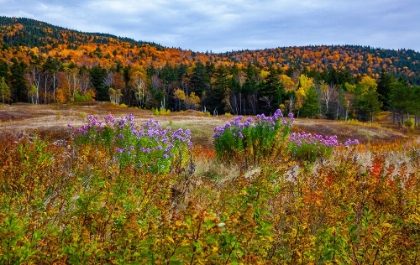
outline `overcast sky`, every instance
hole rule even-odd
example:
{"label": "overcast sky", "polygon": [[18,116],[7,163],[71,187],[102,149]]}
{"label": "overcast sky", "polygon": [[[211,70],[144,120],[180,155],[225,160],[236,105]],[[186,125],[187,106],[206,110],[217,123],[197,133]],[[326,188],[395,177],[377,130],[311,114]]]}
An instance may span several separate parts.
{"label": "overcast sky", "polygon": [[107,0],[73,0],[69,1],[43,0],[0,0],[0,16],[27,17],[59,26],[86,32],[108,33],[133,39],[157,43],[167,47],[177,47],[204,52],[208,51],[219,52],[246,49],[259,49],[289,46],[318,45],[338,45],[349,44],[369,46],[379,48],[399,49],[404,48],[420,51],[420,0],[224,0]]}

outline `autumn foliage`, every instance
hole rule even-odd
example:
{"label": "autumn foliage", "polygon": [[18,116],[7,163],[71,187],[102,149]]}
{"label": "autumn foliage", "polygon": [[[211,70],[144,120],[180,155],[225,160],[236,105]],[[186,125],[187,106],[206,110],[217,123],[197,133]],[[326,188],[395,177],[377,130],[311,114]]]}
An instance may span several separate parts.
{"label": "autumn foliage", "polygon": [[[27,102],[38,104],[58,103],[62,104],[106,101],[149,109],[164,109],[174,111],[193,109],[216,115],[226,113],[241,115],[272,114],[279,108],[286,112],[292,112],[298,117],[341,119],[346,120],[352,118],[365,121],[373,121],[380,110],[394,111],[395,123],[402,124],[414,114],[415,126],[419,119],[418,95],[420,80],[419,53],[412,50],[393,50],[349,45],[337,46],[282,47],[260,50],[244,50],[216,54],[196,52],[179,48],[164,47],[155,43],[139,41],[98,33],[85,33],[58,27],[32,19],[0,17],[0,77],[4,77],[0,87],[0,98],[4,103]],[[405,98],[399,98],[403,89]]]}
{"label": "autumn foliage", "polygon": [[[240,160],[217,159],[217,152],[195,145],[189,151],[193,160],[184,168],[173,165],[165,171],[141,170],[136,159],[121,161],[119,134],[112,135],[110,144],[100,144],[105,137],[71,140],[70,133],[83,133],[87,127],[71,128],[67,139],[42,139],[37,136],[20,138],[5,136],[0,143],[0,201],[0,263],[5,264],[128,264],[132,263],[151,264],[416,264],[419,258],[420,240],[419,230],[420,222],[419,202],[420,194],[420,144],[416,140],[375,144],[360,144],[333,147],[333,155],[316,157],[313,161],[307,161],[304,156],[288,156],[284,151],[276,153],[268,159],[259,159],[252,166],[244,167]],[[132,125],[125,126],[125,122],[135,122],[130,118],[116,121],[117,127],[124,120],[124,126],[112,128],[124,135]],[[98,118],[88,117],[88,124],[96,123]],[[141,151],[143,146],[134,146]]]}

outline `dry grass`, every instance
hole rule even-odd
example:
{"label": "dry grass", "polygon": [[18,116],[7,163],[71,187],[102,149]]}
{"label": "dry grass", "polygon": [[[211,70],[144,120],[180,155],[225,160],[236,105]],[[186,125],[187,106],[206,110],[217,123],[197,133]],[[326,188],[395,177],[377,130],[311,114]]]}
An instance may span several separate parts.
{"label": "dry grass", "polygon": [[346,141],[348,138],[357,139],[362,142],[373,142],[390,141],[398,139],[403,139],[407,138],[407,135],[398,130],[388,128],[376,123],[376,124],[357,122],[352,121],[348,122],[327,120],[301,119],[296,120],[294,125],[300,130],[306,131],[308,132],[326,135],[337,135],[340,141]]}
{"label": "dry grass", "polygon": [[[160,122],[163,127],[170,126],[174,129],[181,128],[191,130],[193,135],[193,142],[207,147],[212,147],[212,137],[214,127],[220,126],[233,119],[233,116],[222,115],[214,117],[204,115],[200,112],[191,110],[171,113],[168,115],[153,115],[152,111],[135,108],[124,108],[113,105],[109,103],[100,102],[84,105],[36,105],[23,103],[11,105],[0,105],[0,130],[3,134],[8,133],[16,134],[29,133],[36,131],[40,134],[48,134],[63,137],[68,134],[67,124],[70,123],[75,126],[79,126],[85,123],[87,116],[91,114],[98,115],[102,117],[110,113],[116,117],[122,117],[131,113],[134,115],[137,123],[141,124],[150,119],[156,120]],[[387,141],[407,138],[406,134],[400,131],[383,127],[383,122],[374,124],[355,122],[348,122],[324,120],[304,119],[297,119],[294,124],[294,130],[299,131],[299,130],[326,135],[337,135],[339,139],[343,141],[349,138],[356,138],[363,142]]]}

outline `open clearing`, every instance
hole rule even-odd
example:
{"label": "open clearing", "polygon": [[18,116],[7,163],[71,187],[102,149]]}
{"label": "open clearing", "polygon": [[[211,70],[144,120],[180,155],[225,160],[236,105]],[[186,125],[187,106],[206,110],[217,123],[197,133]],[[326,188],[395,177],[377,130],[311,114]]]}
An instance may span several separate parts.
{"label": "open clearing", "polygon": [[[232,120],[233,116],[208,117],[197,111],[186,111],[159,116],[149,111],[132,108],[120,108],[107,103],[94,103],[89,105],[41,105],[19,104],[0,107],[0,177],[0,250],[0,263],[51,264],[127,264],[131,263],[148,264],[153,260],[161,264],[228,264],[236,262],[243,264],[298,264],[333,263],[354,264],[364,262],[370,264],[417,264],[420,242],[418,220],[420,161],[420,141],[409,138],[419,132],[396,128],[385,119],[373,124],[351,121],[347,122],[316,119],[297,119],[293,127],[293,131],[306,131],[327,135],[338,135],[339,139],[356,138],[363,142],[383,141],[378,144],[365,144],[335,148],[333,154],[319,153],[315,160],[311,159],[314,148],[268,154],[263,157],[249,148],[242,153],[234,151],[222,156],[214,152],[212,138],[214,128]],[[117,118],[132,113],[139,125],[150,119],[158,120],[164,127],[191,129],[195,146],[187,151],[181,147],[174,150],[174,163],[170,161],[168,171],[160,172],[162,156],[137,152],[132,155],[128,148],[122,156],[117,155],[121,141],[115,141],[109,146],[92,142],[68,144],[70,133],[68,122],[77,127],[85,123],[89,114],[102,117],[110,113]],[[35,133],[48,139],[40,141],[31,136]],[[256,138],[256,148],[260,149],[263,140]]]}
{"label": "open clearing", "polygon": [[[134,115],[137,124],[142,124],[150,119],[159,121],[162,126],[170,126],[173,128],[191,129],[193,137],[192,140],[196,144],[208,147],[212,146],[212,137],[214,128],[232,120],[234,118],[228,115],[212,116],[205,116],[203,113],[191,110],[179,112],[175,112],[168,115],[153,115],[152,111],[135,108],[121,108],[108,103],[99,102],[86,105],[36,105],[23,103],[11,105],[0,105],[0,131],[3,134],[12,134],[17,135],[34,133],[35,131],[42,135],[50,134],[53,137],[65,137],[69,135],[68,123],[77,127],[85,123],[89,114],[98,115],[101,117],[111,113],[114,117],[122,117],[131,113]],[[362,142],[390,141],[400,139],[406,139],[407,135],[402,130],[385,128],[377,124],[336,121],[317,119],[297,119],[294,123],[294,130],[321,134],[326,135],[337,135],[339,140],[343,141],[349,138],[358,139]]]}

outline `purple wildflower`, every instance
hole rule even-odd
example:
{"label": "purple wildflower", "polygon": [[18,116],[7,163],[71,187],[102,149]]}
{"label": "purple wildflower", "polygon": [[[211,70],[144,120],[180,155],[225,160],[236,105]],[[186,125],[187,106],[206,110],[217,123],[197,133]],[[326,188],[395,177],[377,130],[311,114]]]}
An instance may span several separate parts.
{"label": "purple wildflower", "polygon": [[120,154],[124,152],[126,150],[123,148],[117,148],[117,152]]}

